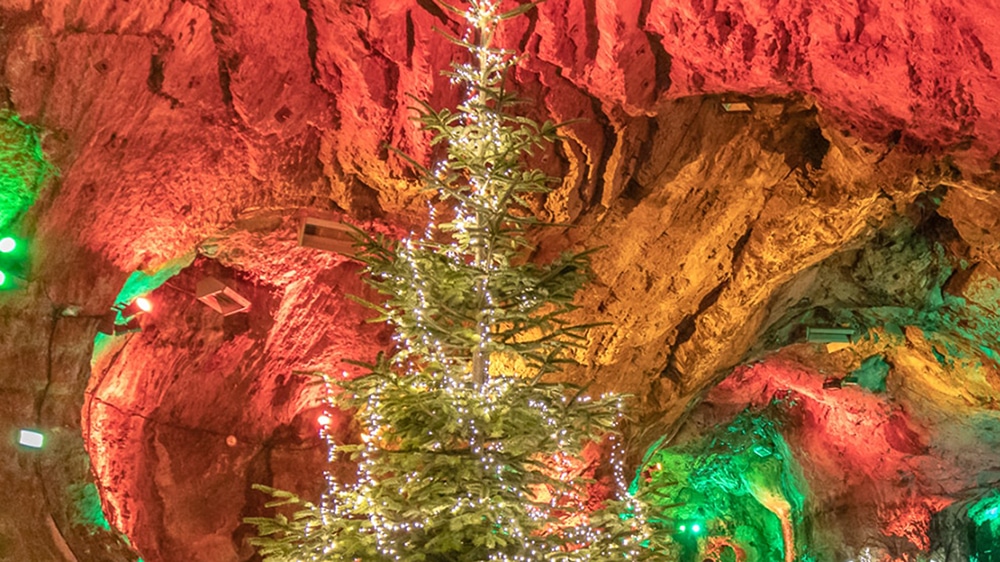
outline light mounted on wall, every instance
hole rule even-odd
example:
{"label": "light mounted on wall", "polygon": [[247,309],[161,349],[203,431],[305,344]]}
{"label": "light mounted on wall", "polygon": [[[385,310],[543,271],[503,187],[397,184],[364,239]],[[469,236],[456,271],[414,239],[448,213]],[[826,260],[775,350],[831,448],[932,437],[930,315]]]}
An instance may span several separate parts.
{"label": "light mounted on wall", "polygon": [[108,335],[122,335],[141,331],[141,326],[138,319],[142,314],[151,312],[153,308],[152,302],[144,297],[139,297],[128,303],[117,303],[102,317],[98,324],[98,332]]}
{"label": "light mounted on wall", "polygon": [[121,315],[122,317],[127,319],[136,316],[141,313],[147,313],[152,311],[152,304],[150,300],[144,297],[139,297],[120,309]]}
{"label": "light mounted on wall", "polygon": [[299,244],[304,247],[308,247],[335,252],[348,257],[353,257],[355,253],[354,246],[357,235],[356,229],[347,223],[306,216],[302,221],[299,232]]}
{"label": "light mounted on wall", "polygon": [[806,338],[807,342],[825,344],[826,352],[831,353],[845,349],[851,346],[854,334],[854,330],[849,328],[831,327],[806,327]]}
{"label": "light mounted on wall", "polygon": [[26,448],[41,449],[44,445],[44,434],[38,431],[29,429],[20,429],[18,436],[18,444]]}
{"label": "light mounted on wall", "polygon": [[722,105],[724,111],[728,113],[742,113],[751,112],[752,110],[751,106],[745,102],[723,102]]}
{"label": "light mounted on wall", "polygon": [[233,289],[217,279],[209,276],[198,281],[196,288],[196,298],[203,303],[224,316],[246,311],[250,308],[250,300],[239,294]]}
{"label": "light mounted on wall", "polygon": [[21,243],[13,237],[9,236],[0,237],[0,289],[12,289],[18,286],[17,279],[24,279],[27,268],[27,254],[26,250]]}
{"label": "light mounted on wall", "polygon": [[697,522],[690,522],[686,523],[683,523],[677,526],[677,531],[681,533],[687,533],[693,535],[697,535],[701,533],[703,529],[702,523]]}
{"label": "light mounted on wall", "polygon": [[124,335],[141,331],[141,327],[137,316],[120,322],[118,311],[112,310],[102,317],[98,324],[98,332],[108,335]]}

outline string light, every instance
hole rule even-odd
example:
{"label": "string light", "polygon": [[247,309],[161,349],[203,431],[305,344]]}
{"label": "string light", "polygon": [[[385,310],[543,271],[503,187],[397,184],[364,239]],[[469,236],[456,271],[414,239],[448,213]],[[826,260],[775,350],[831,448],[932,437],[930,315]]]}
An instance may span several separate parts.
{"label": "string light", "polygon": [[[637,533],[613,540],[605,525],[594,524],[587,509],[591,498],[582,478],[586,467],[576,455],[595,430],[622,422],[622,397],[567,396],[565,386],[532,383],[518,374],[492,365],[493,355],[505,351],[504,330],[544,307],[550,295],[539,295],[538,280],[524,279],[519,293],[510,294],[511,252],[497,250],[497,240],[516,248],[522,227],[509,213],[513,184],[524,178],[517,165],[526,141],[491,97],[517,59],[512,52],[490,46],[490,36],[500,23],[499,2],[472,0],[465,16],[477,37],[466,34],[474,61],[456,66],[450,79],[464,91],[458,107],[461,126],[446,128],[448,154],[431,166],[428,181],[453,203],[451,219],[439,224],[436,207],[429,203],[427,227],[401,240],[395,248],[394,268],[377,272],[378,281],[413,300],[387,300],[383,312],[394,331],[389,366],[355,384],[324,378],[326,412],[317,418],[320,434],[327,446],[326,486],[318,508],[318,521],[304,531],[323,538],[324,528],[340,523],[338,539],[322,540],[310,560],[333,560],[347,530],[367,537],[382,560],[402,560],[426,532],[433,532],[445,514],[451,523],[472,517],[477,528],[490,528],[494,539],[514,546],[490,548],[485,561],[532,562],[545,559],[572,561],[637,558],[645,522],[638,502],[627,493],[623,442],[615,430],[608,434],[614,493],[609,499],[622,502]],[[457,487],[444,504],[404,509],[428,485],[432,470],[441,471],[449,482],[461,482],[467,471],[486,483],[481,486]],[[360,444],[337,443],[330,429],[330,413],[344,403],[340,387],[354,388]],[[474,301],[477,313],[455,326],[440,310],[449,304],[441,295],[441,277],[462,284],[455,298]],[[338,482],[332,466],[350,458],[358,463],[354,481]],[[428,427],[398,427],[401,419],[412,425],[425,404],[436,404],[442,409],[425,413]],[[562,343],[541,339],[536,343],[540,357],[560,350]],[[415,419],[400,414],[401,403],[418,410]],[[513,409],[519,412],[518,426],[502,422]],[[471,166],[463,162],[487,162],[493,165]],[[435,467],[432,458],[448,459]],[[394,465],[387,460],[409,458]],[[400,442],[416,448],[401,450]]]}

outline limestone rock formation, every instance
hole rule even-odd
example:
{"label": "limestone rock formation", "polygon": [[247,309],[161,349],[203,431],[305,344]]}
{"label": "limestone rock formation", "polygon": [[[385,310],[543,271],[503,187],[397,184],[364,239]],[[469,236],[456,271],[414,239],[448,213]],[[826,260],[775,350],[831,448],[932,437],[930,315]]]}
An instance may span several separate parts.
{"label": "limestone rock formation", "polygon": [[[31,242],[32,264],[25,288],[0,294],[0,417],[8,428],[42,426],[51,438],[45,451],[17,450],[0,462],[0,501],[19,510],[0,517],[0,560],[132,560],[136,556],[97,518],[82,517],[95,485],[109,521],[147,561],[237,561],[251,557],[239,519],[261,508],[250,482],[309,489],[322,459],[314,429],[318,395],[302,371],[343,369],[347,359],[368,359],[388,341],[344,295],[363,290],[354,265],[335,255],[297,246],[298,219],[310,212],[393,234],[420,224],[427,209],[411,169],[387,144],[424,159],[427,140],[410,119],[410,95],[444,106],[458,98],[441,72],[458,52],[434,30],[460,30],[453,15],[428,1],[212,0],[0,0],[0,105],[38,130],[46,156],[58,170],[11,232]],[[573,122],[539,163],[564,181],[536,210],[575,227],[539,235],[539,253],[599,246],[595,282],[582,297],[581,317],[612,324],[595,330],[570,377],[635,395],[639,421],[633,454],[689,419],[725,423],[726,413],[690,412],[735,367],[792,343],[781,335],[817,302],[834,311],[889,306],[925,310],[910,297],[946,281],[915,253],[902,265],[882,259],[903,220],[932,248],[939,245],[956,277],[945,288],[976,303],[984,323],[999,313],[994,286],[1000,261],[1000,83],[992,59],[1000,54],[1000,7],[987,0],[969,2],[878,0],[819,4],[805,0],[684,0],[677,2],[551,0],[501,31],[502,42],[527,54],[514,77],[538,118]],[[966,484],[995,484],[998,461],[982,435],[993,430],[1000,383],[990,354],[961,355],[968,362],[942,372],[926,323],[895,319],[901,331],[882,352],[889,358],[888,397],[858,399],[854,409],[914,408],[911,417],[873,416],[894,454],[915,456],[916,499],[876,494],[873,507],[830,491],[821,505],[881,517],[856,538],[827,538],[853,548],[892,532],[910,545],[880,543],[892,557],[930,547],[926,516],[913,529],[888,525],[897,509],[944,510]],[[859,365],[793,347],[779,353],[781,368],[743,367],[731,380],[752,382],[755,394],[736,399],[731,381],[708,397],[738,406],[768,395],[767,384],[813,389],[821,368],[845,376]],[[139,320],[143,331],[111,338],[96,335],[108,307],[146,289],[157,307]],[[192,298],[198,280],[211,274],[251,299],[250,313],[223,318]],[[814,437],[842,431],[805,424],[797,430],[819,482],[835,481],[845,470]],[[944,474],[972,457],[975,476]],[[967,328],[957,320],[940,328],[946,341]],[[827,514],[829,524],[841,532],[852,520]],[[821,283],[833,271],[854,271],[838,283]],[[962,403],[968,424],[944,414]],[[886,266],[900,276],[860,276]],[[921,386],[947,375],[931,395]],[[945,483],[931,495],[919,495],[937,480]]]}

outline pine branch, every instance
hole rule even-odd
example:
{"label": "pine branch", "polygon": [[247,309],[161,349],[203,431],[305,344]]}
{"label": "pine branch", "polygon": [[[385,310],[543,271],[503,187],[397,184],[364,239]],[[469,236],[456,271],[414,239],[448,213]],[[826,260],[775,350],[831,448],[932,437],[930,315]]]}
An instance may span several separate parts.
{"label": "pine branch", "polygon": [[[259,529],[254,543],[265,560],[480,562],[488,560],[577,562],[651,558],[637,544],[643,533],[619,514],[634,507],[635,499],[605,499],[601,508],[582,514],[593,465],[581,457],[584,446],[618,430],[621,397],[585,398],[585,388],[542,380],[569,362],[568,352],[584,345],[587,331],[597,325],[571,323],[576,293],[590,279],[589,252],[569,253],[547,263],[531,264],[529,230],[546,225],[531,213],[530,198],[548,192],[556,180],[526,165],[534,151],[557,138],[558,125],[514,113],[529,106],[507,87],[506,76],[517,56],[490,44],[500,22],[533,9],[529,3],[503,13],[489,0],[471,0],[468,12],[443,3],[442,7],[470,22],[470,33],[450,40],[470,54],[470,62],[455,65],[447,74],[466,96],[456,109],[437,109],[414,98],[415,117],[442,160],[428,166],[392,149],[417,172],[439,202],[453,205],[447,220],[428,226],[426,233],[398,241],[358,232],[358,259],[364,264],[368,282],[385,299],[379,303],[353,297],[395,328],[395,347],[367,367],[369,374],[328,387],[329,407],[353,412],[362,432],[360,444],[337,444],[327,435],[332,458],[349,458],[358,464],[357,482],[330,482],[321,502],[309,504],[293,494],[267,489],[279,509],[301,508],[292,516],[247,519]],[[528,368],[525,374],[501,370],[501,357]]]}

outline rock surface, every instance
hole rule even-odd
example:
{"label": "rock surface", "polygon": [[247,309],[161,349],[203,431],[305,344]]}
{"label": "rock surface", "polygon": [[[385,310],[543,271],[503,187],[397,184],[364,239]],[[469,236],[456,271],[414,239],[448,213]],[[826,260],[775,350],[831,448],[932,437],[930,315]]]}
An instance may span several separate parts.
{"label": "rock surface", "polygon": [[[410,120],[408,94],[445,106],[457,98],[439,72],[457,55],[433,29],[458,30],[458,24],[430,2],[239,1],[0,0],[0,102],[43,132],[44,148],[60,172],[17,228],[33,240],[34,265],[28,289],[0,296],[1,419],[12,429],[29,423],[49,428],[58,446],[42,454],[19,451],[0,464],[5,505],[24,505],[24,513],[0,518],[0,558],[15,560],[129,559],[109,536],[72,523],[73,502],[66,491],[93,478],[101,491],[106,514],[147,560],[243,560],[249,556],[239,518],[260,506],[249,481],[305,486],[319,459],[311,428],[317,400],[294,370],[337,369],[344,358],[369,358],[381,341],[342,296],[361,289],[352,266],[295,244],[295,219],[307,210],[403,231],[421,221],[425,206],[412,174],[386,143],[423,158],[427,141]],[[692,0],[669,2],[552,0],[500,32],[501,42],[529,53],[515,75],[538,117],[576,121],[542,164],[565,180],[544,202],[544,215],[579,225],[542,238],[540,253],[605,244],[595,264],[598,279],[582,297],[582,316],[615,324],[595,331],[572,377],[634,394],[649,435],[672,431],[690,404],[748,354],[822,262],[842,250],[877,244],[879,228],[894,215],[925,225],[934,216],[955,226],[948,252],[985,272],[1000,266],[1000,85],[992,61],[1000,52],[1000,7],[989,1],[910,3],[892,0],[817,5],[805,0]],[[97,323],[135,270],[152,274],[195,259],[153,293],[158,309],[142,320],[143,332],[94,345]],[[206,272],[239,286],[253,301],[248,316],[222,319],[186,295]],[[747,102],[752,112],[726,112],[729,102]]]}

